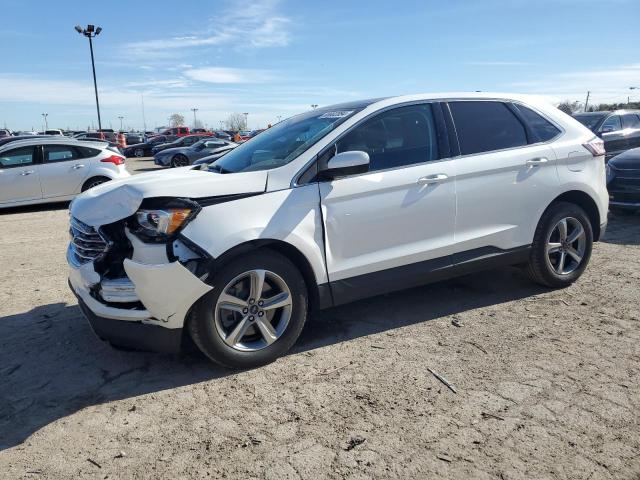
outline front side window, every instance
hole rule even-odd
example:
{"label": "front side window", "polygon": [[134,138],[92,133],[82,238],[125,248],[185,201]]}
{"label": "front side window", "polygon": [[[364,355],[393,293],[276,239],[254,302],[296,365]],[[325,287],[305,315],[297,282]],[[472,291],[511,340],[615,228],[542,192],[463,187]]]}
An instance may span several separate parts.
{"label": "front side window", "polygon": [[78,158],[78,155],[74,148],[70,146],[58,145],[44,145],[44,157],[45,163],[52,163],[65,161],[72,160]]}
{"label": "front side window", "polygon": [[212,164],[208,169],[220,173],[232,173],[273,169],[288,164],[362,108],[352,108],[328,107],[315,110],[289,118],[266,130],[251,140],[240,145]]}
{"label": "front side window", "polygon": [[449,103],[462,155],[474,154],[528,145],[525,128],[519,120],[504,103],[493,101],[461,101]]}
{"label": "front side window", "polygon": [[22,167],[32,165],[34,164],[34,147],[23,147],[15,149],[6,152],[0,153],[0,168]]}
{"label": "front side window", "polygon": [[423,104],[396,108],[382,113],[366,121],[352,130],[337,142],[336,154],[347,151],[363,151],[368,153],[370,158],[369,171],[381,170],[426,162],[439,158],[437,131],[431,105]]}
{"label": "front side window", "polygon": [[638,115],[634,114],[626,114],[622,116],[622,124],[623,128],[632,128],[637,129],[635,128],[640,128],[640,119]]}
{"label": "front side window", "polygon": [[531,109],[520,104],[513,104],[529,127],[532,138],[529,139],[529,143],[545,142],[550,140],[558,135],[560,131],[557,127],[540,115]]}
{"label": "front side window", "polygon": [[617,131],[622,129],[621,120],[619,115],[613,115],[606,119],[601,128],[602,131],[605,132]]}

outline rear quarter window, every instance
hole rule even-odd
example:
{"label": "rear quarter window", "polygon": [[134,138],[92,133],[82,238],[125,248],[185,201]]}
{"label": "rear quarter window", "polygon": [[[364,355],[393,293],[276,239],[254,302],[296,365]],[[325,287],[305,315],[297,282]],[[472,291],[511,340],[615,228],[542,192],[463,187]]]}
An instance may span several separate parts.
{"label": "rear quarter window", "polygon": [[528,144],[525,127],[515,115],[504,103],[495,101],[455,101],[449,103],[462,155],[474,154],[523,146]]}
{"label": "rear quarter window", "polygon": [[101,153],[101,151],[97,149],[88,147],[80,146],[76,147],[75,147],[79,154],[79,158],[89,158],[94,157]]}
{"label": "rear quarter window", "polygon": [[557,136],[562,131],[549,121],[531,109],[523,105],[517,104],[513,104],[514,108],[518,111],[528,126],[530,131],[529,143],[547,142]]}

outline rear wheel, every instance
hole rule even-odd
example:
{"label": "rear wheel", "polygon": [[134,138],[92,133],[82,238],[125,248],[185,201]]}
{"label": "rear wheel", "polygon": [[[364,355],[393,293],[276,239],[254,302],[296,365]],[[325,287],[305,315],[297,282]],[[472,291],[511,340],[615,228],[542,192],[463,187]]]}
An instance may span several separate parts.
{"label": "rear wheel", "polygon": [[559,202],[551,205],[543,215],[536,229],[528,268],[529,274],[534,281],[542,285],[555,288],[566,287],[575,281],[581,276],[589,261],[593,243],[593,232],[591,223],[585,211],[577,205],[565,202]]}
{"label": "rear wheel", "polygon": [[188,327],[191,337],[202,352],[215,362],[230,368],[250,368],[272,362],[290,349],[300,335],[307,317],[308,302],[306,283],[298,270],[285,256],[266,248],[243,256],[228,264],[219,271],[213,280],[214,288],[195,305]]}
{"label": "rear wheel", "polygon": [[83,185],[81,189],[82,192],[101,184],[106,182],[110,180],[109,178],[105,177],[95,177],[88,179]]}
{"label": "rear wheel", "polygon": [[182,167],[187,166],[190,164],[189,160],[186,156],[181,154],[177,154],[172,158],[171,162],[171,166],[174,167]]}

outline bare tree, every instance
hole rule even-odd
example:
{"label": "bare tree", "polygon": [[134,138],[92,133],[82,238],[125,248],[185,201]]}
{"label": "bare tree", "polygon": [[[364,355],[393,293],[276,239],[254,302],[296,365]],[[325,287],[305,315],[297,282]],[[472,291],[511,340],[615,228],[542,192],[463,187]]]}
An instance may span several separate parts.
{"label": "bare tree", "polygon": [[556,107],[565,113],[569,115],[571,115],[579,110],[579,103],[577,102],[572,102],[568,100],[565,100]]}
{"label": "bare tree", "polygon": [[225,121],[225,125],[227,130],[238,131],[242,130],[246,128],[245,120],[245,116],[241,113],[231,113]]}
{"label": "bare tree", "polygon": [[185,125],[185,120],[183,115],[177,113],[173,113],[169,118],[171,128],[172,127],[176,127]]}

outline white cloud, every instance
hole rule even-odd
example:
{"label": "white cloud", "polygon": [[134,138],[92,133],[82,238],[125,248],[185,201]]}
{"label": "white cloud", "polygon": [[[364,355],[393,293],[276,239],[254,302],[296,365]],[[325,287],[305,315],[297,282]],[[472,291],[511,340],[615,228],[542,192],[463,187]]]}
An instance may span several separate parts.
{"label": "white cloud", "polygon": [[203,82],[221,84],[263,83],[273,80],[274,76],[269,72],[264,70],[231,68],[221,67],[205,67],[185,70],[182,74],[191,79]]}
{"label": "white cloud", "polygon": [[600,69],[547,74],[543,77],[520,82],[515,82],[505,85],[511,88],[516,89],[522,92],[551,95],[560,100],[569,99],[573,100],[585,98],[587,91],[591,91],[590,102],[597,103],[624,102],[628,95],[633,97],[637,91],[628,89],[631,87],[640,87],[640,64],[626,65]]}
{"label": "white cloud", "polygon": [[126,43],[123,47],[129,55],[147,55],[151,53],[155,56],[166,58],[182,53],[181,50],[188,48],[208,46],[237,45],[258,48],[287,46],[290,41],[289,26],[292,20],[276,11],[280,0],[256,0],[239,5],[234,2],[211,21],[211,26],[208,32],[201,35],[188,35]]}

